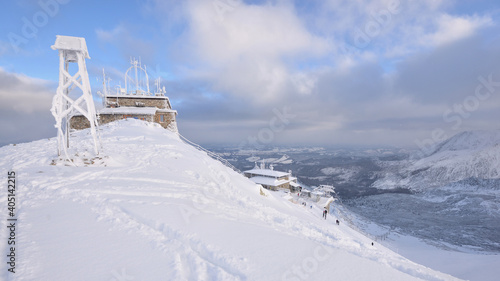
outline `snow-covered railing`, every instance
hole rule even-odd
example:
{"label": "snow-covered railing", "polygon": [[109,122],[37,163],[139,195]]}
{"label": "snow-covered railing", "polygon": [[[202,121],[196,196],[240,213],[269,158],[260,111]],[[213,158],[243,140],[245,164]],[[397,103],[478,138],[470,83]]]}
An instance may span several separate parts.
{"label": "snow-covered railing", "polygon": [[209,156],[214,159],[220,162],[226,166],[237,172],[241,174],[242,172],[231,164],[231,163],[216,153],[208,150],[197,144],[191,141],[179,133],[176,133],[179,135],[180,139],[184,141],[186,143],[191,145],[197,149],[204,152]]}

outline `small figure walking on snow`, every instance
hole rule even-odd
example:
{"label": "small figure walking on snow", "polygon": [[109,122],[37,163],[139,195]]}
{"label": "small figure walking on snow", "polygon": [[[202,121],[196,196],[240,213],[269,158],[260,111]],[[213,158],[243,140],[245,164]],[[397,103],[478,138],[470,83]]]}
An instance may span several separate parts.
{"label": "small figure walking on snow", "polygon": [[338,225],[340,224],[340,223],[338,219],[336,221],[337,226]]}
{"label": "small figure walking on snow", "polygon": [[325,220],[327,216],[327,212],[326,208],[323,212],[323,217]]}

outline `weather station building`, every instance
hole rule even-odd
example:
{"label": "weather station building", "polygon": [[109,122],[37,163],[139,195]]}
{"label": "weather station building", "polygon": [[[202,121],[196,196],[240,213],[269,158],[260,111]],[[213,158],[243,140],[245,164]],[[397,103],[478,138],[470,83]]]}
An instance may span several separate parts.
{"label": "weather station building", "polygon": [[275,171],[271,164],[268,170],[263,162],[259,168],[256,164],[253,169],[245,171],[244,174],[245,176],[254,182],[263,186],[264,188],[275,191],[280,190],[289,190],[293,192],[297,191],[301,189],[300,185],[297,182],[297,178],[292,176],[291,171],[287,172]]}
{"label": "weather station building", "polygon": [[[104,108],[97,111],[99,124],[104,124],[123,119],[131,118],[158,123],[165,128],[177,133],[177,125],[176,121],[177,111],[172,109],[169,99],[165,94],[165,87],[160,87],[160,79],[155,80],[155,91],[151,94],[149,86],[149,78],[145,68],[138,61],[134,59],[130,61],[132,65],[125,73],[125,88],[118,86],[113,94],[109,89],[109,83],[103,71],[103,91],[98,93],[102,99]],[[70,128],[79,130],[91,127],[88,121],[83,115],[74,115],[70,120]]]}

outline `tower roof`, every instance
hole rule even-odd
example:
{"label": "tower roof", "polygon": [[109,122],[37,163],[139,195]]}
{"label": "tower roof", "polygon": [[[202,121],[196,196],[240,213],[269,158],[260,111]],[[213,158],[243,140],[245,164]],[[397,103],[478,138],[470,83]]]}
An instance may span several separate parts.
{"label": "tower roof", "polygon": [[65,50],[70,51],[81,52],[85,55],[83,56],[87,59],[91,59],[90,58],[87,48],[85,38],[69,36],[56,35],[56,39],[55,44],[50,47],[54,50]]}

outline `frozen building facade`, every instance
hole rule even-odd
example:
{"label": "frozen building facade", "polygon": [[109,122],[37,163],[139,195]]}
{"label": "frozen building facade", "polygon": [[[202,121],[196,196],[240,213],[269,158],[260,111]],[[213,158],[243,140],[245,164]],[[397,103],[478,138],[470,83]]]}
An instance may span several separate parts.
{"label": "frozen building facade", "polygon": [[293,192],[298,191],[302,188],[297,183],[297,178],[292,176],[291,172],[274,171],[272,164],[269,169],[265,168],[265,165],[262,163],[260,167],[255,166],[253,169],[245,171],[244,174],[245,176],[254,182],[263,186],[264,188],[276,191],[282,189],[289,190]]}
{"label": "frozen building facade", "polygon": [[[104,108],[98,111],[98,124],[105,124],[118,120],[130,118],[158,123],[163,127],[177,133],[177,126],[176,119],[177,111],[172,109],[169,99],[165,94],[165,88],[160,87],[160,82],[159,77],[155,82],[155,91],[151,94],[149,86],[149,78],[145,68],[135,59],[130,61],[132,65],[125,74],[125,89],[118,85],[115,92],[111,94],[104,72],[103,75],[103,92],[98,92],[102,99]],[[71,118],[70,125],[72,129],[82,129],[89,128],[90,125],[87,119],[81,115],[76,115]]]}

